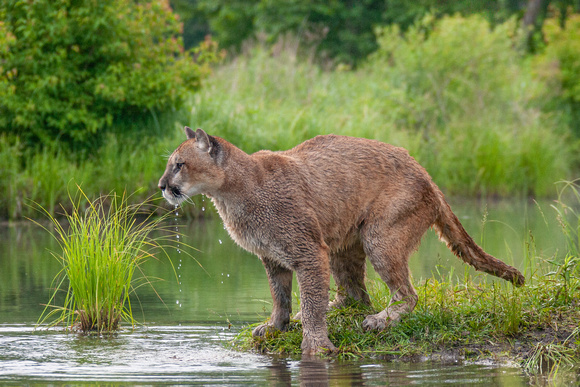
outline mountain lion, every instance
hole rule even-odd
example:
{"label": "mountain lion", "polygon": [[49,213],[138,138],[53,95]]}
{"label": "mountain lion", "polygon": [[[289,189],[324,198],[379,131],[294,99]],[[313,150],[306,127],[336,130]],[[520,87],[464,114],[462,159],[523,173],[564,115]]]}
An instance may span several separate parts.
{"label": "mountain lion", "polygon": [[[300,290],[300,316],[303,327],[302,352],[306,354],[336,350],[327,335],[325,313],[329,307],[339,307],[354,301],[369,304],[370,300],[365,287],[365,258],[369,259],[375,270],[390,289],[391,299],[388,307],[376,314],[367,316],[363,323],[364,329],[384,329],[400,320],[402,315],[413,311],[418,298],[410,279],[408,260],[426,230],[432,227],[455,255],[475,268],[509,281],[518,286],[524,285],[524,277],[518,270],[484,252],[466,232],[446,201],[442,193],[427,173],[405,149],[372,140],[333,135],[318,136],[289,150],[280,152],[262,151],[249,155],[223,139],[185,127],[187,139],[171,155],[159,185],[167,202],[177,206],[192,195],[204,194],[211,198],[232,238],[243,248],[257,255],[266,267],[274,307],[269,321],[253,330],[253,335],[261,336],[271,329],[286,330],[290,319],[292,279],[295,271]],[[331,273],[339,290],[335,298],[329,305],[329,283]]]}

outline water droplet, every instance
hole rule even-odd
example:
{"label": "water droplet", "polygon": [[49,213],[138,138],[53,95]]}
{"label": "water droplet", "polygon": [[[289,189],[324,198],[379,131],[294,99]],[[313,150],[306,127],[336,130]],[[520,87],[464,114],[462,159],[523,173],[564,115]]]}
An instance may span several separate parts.
{"label": "water droplet", "polygon": [[230,274],[227,274],[227,277],[230,277]]}
{"label": "water droplet", "polygon": [[[179,214],[178,209],[178,205],[175,205],[175,222],[176,244],[176,249],[178,254],[181,254],[180,246],[179,241],[180,243],[180,234],[179,236],[178,218]],[[179,261],[179,265],[178,265],[176,270],[180,270],[181,268],[182,259],[180,257]],[[178,279],[179,290],[180,294],[182,292],[181,285],[181,281]],[[182,305],[179,301],[180,300],[176,300],[176,305],[177,303],[181,309]],[[180,275],[179,273],[178,278],[181,278],[181,273]]]}

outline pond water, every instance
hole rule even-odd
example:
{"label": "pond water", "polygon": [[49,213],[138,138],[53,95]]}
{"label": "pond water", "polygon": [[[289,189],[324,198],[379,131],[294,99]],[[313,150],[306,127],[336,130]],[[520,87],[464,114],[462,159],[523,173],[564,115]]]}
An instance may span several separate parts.
{"label": "pond water", "polygon": [[[374,360],[353,361],[289,358],[237,352],[228,343],[243,326],[265,319],[271,310],[271,298],[265,273],[260,261],[233,244],[219,219],[212,218],[187,224],[184,219],[178,219],[183,235],[182,242],[197,248],[192,254],[195,260],[174,250],[170,251],[178,279],[167,259],[151,260],[144,267],[146,274],[160,279],[154,283],[155,291],[147,287],[140,288],[133,303],[135,319],[143,323],[134,330],[125,329],[111,338],[86,337],[53,330],[33,330],[51,291],[51,282],[61,268],[49,251],[57,251],[57,243],[40,227],[23,224],[0,227],[0,384],[77,384],[98,382],[147,385],[174,384],[233,385],[237,384],[324,385],[436,385],[454,383],[465,385],[528,385],[529,381],[519,368],[480,363],[468,363],[458,359],[409,363]],[[467,230],[488,252],[524,271],[529,271],[541,263],[524,259],[532,245],[536,254],[547,258],[564,249],[565,245],[549,202],[501,201],[488,203],[452,200],[452,206]],[[420,249],[410,260],[414,279],[452,275],[463,277],[466,272],[478,275],[455,258],[430,230],[425,236]],[[368,277],[375,278],[371,269]]]}

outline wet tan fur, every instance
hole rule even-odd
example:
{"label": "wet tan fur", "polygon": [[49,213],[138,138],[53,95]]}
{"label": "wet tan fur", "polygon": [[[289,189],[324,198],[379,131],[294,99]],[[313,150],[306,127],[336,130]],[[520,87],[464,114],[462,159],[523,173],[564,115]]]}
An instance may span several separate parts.
{"label": "wet tan fur", "polygon": [[203,193],[212,199],[231,237],[243,248],[259,256],[266,269],[273,299],[273,310],[269,322],[255,329],[254,335],[262,335],[269,329],[286,329],[291,315],[291,294],[292,272],[296,272],[300,290],[303,331],[302,353],[310,354],[335,348],[328,338],[325,317],[328,304],[329,279],[332,273],[339,290],[331,306],[340,306],[353,301],[369,303],[364,281],[366,257],[389,287],[392,297],[389,307],[375,315],[368,316],[362,325],[368,329],[383,329],[399,320],[402,314],[413,310],[417,302],[417,295],[410,281],[408,260],[426,230],[432,226],[457,256],[475,268],[521,285],[525,282],[519,271],[484,252],[467,233],[426,171],[403,149],[373,140],[332,135],[318,136],[286,151],[280,152],[262,151],[249,155],[221,138],[209,136],[199,129],[196,133],[186,127],[187,139],[171,156],[159,185],[168,201],[176,205],[189,196]]}

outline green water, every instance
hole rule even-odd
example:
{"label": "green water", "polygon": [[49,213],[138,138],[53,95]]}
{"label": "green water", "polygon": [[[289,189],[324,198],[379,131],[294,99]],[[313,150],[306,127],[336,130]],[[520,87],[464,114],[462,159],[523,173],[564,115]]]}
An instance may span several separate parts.
{"label": "green water", "polygon": [[[195,258],[170,250],[175,272],[167,259],[151,260],[144,265],[147,276],[158,278],[151,287],[140,288],[133,302],[135,319],[145,324],[134,331],[127,329],[110,339],[92,338],[52,331],[33,331],[34,326],[50,296],[52,279],[60,270],[59,262],[50,254],[59,247],[49,234],[38,227],[25,224],[0,227],[0,383],[62,383],[95,381],[149,384],[275,384],[290,385],[309,382],[378,385],[386,383],[436,385],[443,381],[474,385],[527,385],[529,381],[518,368],[498,367],[488,364],[468,364],[459,359],[450,359],[445,362],[425,362],[408,364],[370,360],[354,362],[290,359],[231,351],[227,345],[235,333],[246,324],[256,322],[268,316],[271,309],[271,298],[265,273],[260,260],[233,244],[219,219],[208,219],[188,224],[182,218],[168,220],[179,226],[184,236],[180,242],[196,247],[197,251],[188,250]],[[563,250],[565,245],[549,202],[500,201],[488,203],[454,200],[451,205],[468,231],[488,252],[526,272],[541,264],[541,259],[525,260],[531,245],[536,255],[548,258]],[[409,261],[415,281],[434,276],[464,276],[466,272],[481,276],[481,281],[489,278],[476,273],[457,260],[431,231],[426,234],[418,251]],[[376,276],[369,271],[371,281]]]}

